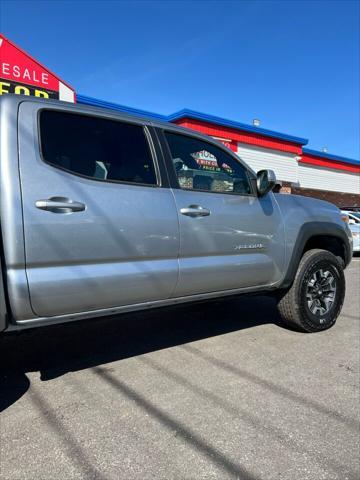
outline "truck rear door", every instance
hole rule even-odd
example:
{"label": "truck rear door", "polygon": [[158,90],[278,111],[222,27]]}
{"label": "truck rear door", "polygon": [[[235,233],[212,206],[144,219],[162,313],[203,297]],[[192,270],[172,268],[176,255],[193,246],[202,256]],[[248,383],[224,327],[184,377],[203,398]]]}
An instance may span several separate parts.
{"label": "truck rear door", "polygon": [[175,288],[178,272],[179,233],[176,207],[172,193],[161,177],[150,130],[144,123],[132,119],[121,120],[104,115],[100,117],[85,109],[49,105],[45,106],[38,103],[25,102],[20,105],[19,118],[19,156],[23,211],[26,267],[32,309],[36,315],[44,317],[88,311],[169,298]]}

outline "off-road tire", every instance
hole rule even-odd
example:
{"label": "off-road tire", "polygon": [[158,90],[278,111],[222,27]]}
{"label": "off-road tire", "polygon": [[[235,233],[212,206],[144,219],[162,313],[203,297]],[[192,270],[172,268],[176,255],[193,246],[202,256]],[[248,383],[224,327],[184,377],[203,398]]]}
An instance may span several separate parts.
{"label": "off-road tire", "polygon": [[[333,254],[325,250],[317,249],[313,249],[306,252],[301,259],[293,284],[287,291],[278,293],[278,310],[283,321],[290,326],[305,332],[317,332],[328,329],[334,325],[343,305],[345,294],[345,279],[343,269],[341,264]],[[307,293],[309,293],[308,286],[315,273],[321,270],[329,272],[334,279],[333,283],[336,287],[334,295],[334,299],[329,310],[323,314],[319,313],[315,314],[311,311],[308,301]]]}

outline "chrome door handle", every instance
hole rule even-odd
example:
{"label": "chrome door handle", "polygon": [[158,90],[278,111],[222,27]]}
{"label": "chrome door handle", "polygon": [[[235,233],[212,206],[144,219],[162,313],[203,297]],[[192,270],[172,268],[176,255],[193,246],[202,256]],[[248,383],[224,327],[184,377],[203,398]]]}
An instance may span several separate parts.
{"label": "chrome door handle", "polygon": [[181,214],[192,217],[200,217],[209,216],[211,212],[210,211],[210,210],[198,205],[190,205],[189,207],[181,208],[180,211]]}
{"label": "chrome door handle", "polygon": [[71,199],[64,197],[52,197],[45,200],[39,200],[35,202],[35,206],[39,209],[49,211],[55,213],[68,213],[84,211],[86,205],[80,202],[72,201]]}

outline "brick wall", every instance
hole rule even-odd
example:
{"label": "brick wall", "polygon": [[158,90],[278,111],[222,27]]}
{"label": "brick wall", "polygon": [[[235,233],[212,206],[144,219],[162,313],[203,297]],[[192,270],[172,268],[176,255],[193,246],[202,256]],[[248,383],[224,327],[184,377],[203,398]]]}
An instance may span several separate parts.
{"label": "brick wall", "polygon": [[345,193],[330,191],[323,190],[309,189],[297,187],[292,186],[291,184],[286,182],[282,182],[282,186],[279,193],[289,193],[306,196],[312,197],[324,200],[332,203],[336,205],[340,208],[347,207],[360,207],[360,194]]}

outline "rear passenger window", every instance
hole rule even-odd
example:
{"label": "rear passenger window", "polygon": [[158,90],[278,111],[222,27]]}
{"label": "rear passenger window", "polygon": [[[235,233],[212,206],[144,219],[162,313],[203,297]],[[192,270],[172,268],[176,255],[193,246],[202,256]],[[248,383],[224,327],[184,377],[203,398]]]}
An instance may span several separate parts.
{"label": "rear passenger window", "polygon": [[40,113],[40,128],[41,148],[44,161],[56,167],[64,169],[70,172],[91,178],[106,181],[117,181],[153,185],[157,183],[153,161],[143,127],[96,117],[56,111],[45,110]]}

